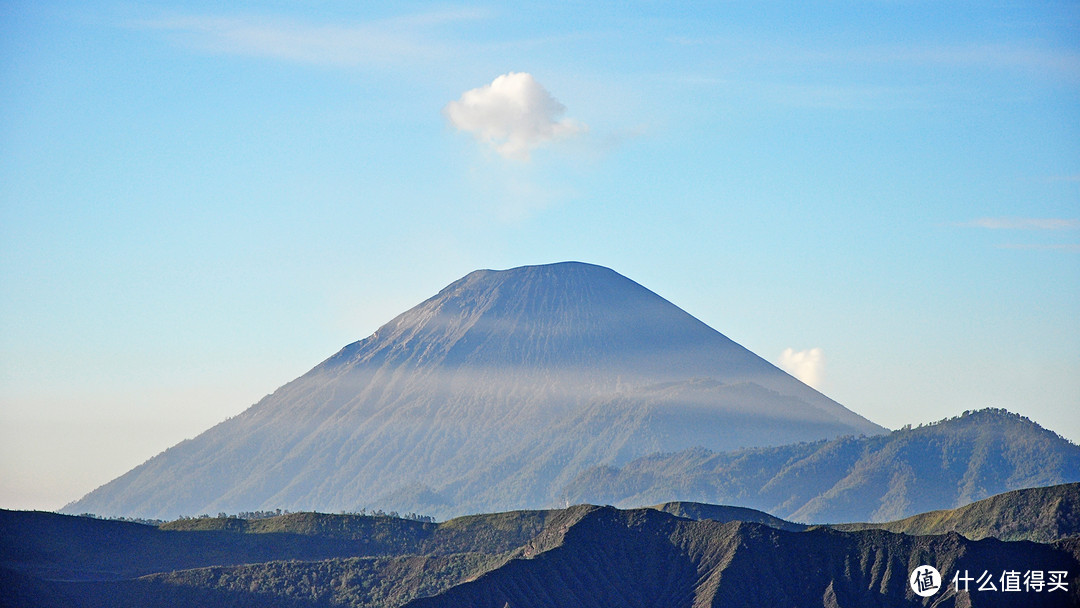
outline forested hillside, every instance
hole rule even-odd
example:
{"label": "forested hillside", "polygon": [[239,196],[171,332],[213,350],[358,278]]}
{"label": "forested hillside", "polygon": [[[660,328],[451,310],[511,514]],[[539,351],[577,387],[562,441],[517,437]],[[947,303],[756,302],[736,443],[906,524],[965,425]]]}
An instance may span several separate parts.
{"label": "forested hillside", "polygon": [[700,448],[645,456],[620,467],[600,466],[588,470],[566,485],[562,493],[570,502],[587,502],[628,507],[673,500],[738,505],[761,510],[791,521],[818,523],[895,520],[930,510],[954,508],[1010,490],[1080,481],[1080,447],[1022,416],[998,409],[983,409],[931,424],[871,437],[845,437],[832,440],[720,453]]}

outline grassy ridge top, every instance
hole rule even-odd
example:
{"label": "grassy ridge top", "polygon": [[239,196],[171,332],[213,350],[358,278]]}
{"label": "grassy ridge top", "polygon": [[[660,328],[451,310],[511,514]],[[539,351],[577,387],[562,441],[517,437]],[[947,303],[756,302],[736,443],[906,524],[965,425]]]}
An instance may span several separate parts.
{"label": "grassy ridge top", "polygon": [[1049,542],[1080,534],[1080,482],[1053,486],[1018,490],[1004,493],[955,509],[927,512],[892,522],[836,524],[830,527],[841,530],[881,529],[912,535],[928,535],[955,532],[974,540],[991,537],[1003,540],[1026,540],[1038,542]]}

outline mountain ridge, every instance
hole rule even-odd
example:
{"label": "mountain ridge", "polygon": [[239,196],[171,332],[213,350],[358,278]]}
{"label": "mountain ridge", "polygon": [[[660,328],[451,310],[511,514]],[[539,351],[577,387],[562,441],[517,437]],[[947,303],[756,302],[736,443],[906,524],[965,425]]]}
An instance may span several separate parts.
{"label": "mountain ridge", "polygon": [[[1070,606],[1080,601],[1080,535],[1049,542],[974,540],[952,531],[932,535],[800,526],[752,510],[719,505],[670,503],[647,508],[619,509],[610,506],[576,505],[565,509],[479,514],[436,523],[372,515],[293,513],[251,521],[225,517],[179,520],[158,526],[56,514],[0,510],[0,607],[32,605],[44,608],[103,608],[138,605],[148,608],[256,605],[277,608],[505,607],[603,606],[607,608],[791,605],[808,606],[949,606],[978,608],[1009,605]],[[1065,572],[1065,591],[978,592],[974,583],[967,592],[952,588],[953,573],[1020,572],[1030,569]],[[1015,505],[1044,503],[1047,496],[1080,497],[1080,483],[1010,493],[969,505],[994,522],[1008,522]],[[942,589],[931,598],[916,598],[908,584],[908,574],[925,563],[937,567],[942,575]],[[1038,516],[1031,524],[1048,537],[1077,530],[1057,528],[1050,517]]]}
{"label": "mountain ridge", "polygon": [[568,500],[630,506],[670,500],[681,500],[751,507],[791,521],[825,523],[840,521],[889,521],[925,511],[953,508],[1009,490],[1080,481],[1080,447],[1022,416],[990,407],[928,425],[897,430],[887,435],[859,438],[850,436],[814,442],[719,453],[700,448],[648,455],[620,467],[600,466],[585,471],[562,489]]}
{"label": "mountain ridge", "polygon": [[[908,583],[908,574],[929,560],[944,574],[980,568],[996,572],[1021,569],[1032,563],[1054,563],[1076,581],[1077,547],[1068,541],[1049,545],[1019,542],[1006,543],[992,539],[974,542],[954,533],[937,536],[910,536],[878,530],[842,532],[822,527],[797,533],[750,522],[687,521],[652,509],[619,511],[609,506],[590,512],[566,534],[563,542],[533,559],[515,560],[432,596],[413,599],[405,608],[477,608],[574,606],[578,607],[703,606],[819,605],[830,608],[867,605],[886,606],[934,605],[985,606],[1009,605],[989,594],[980,595],[954,590],[946,579],[936,597],[916,598]],[[1076,602],[1076,589],[1070,585],[1068,593],[1055,596],[1027,593],[1023,598],[1025,605],[1062,606]]]}

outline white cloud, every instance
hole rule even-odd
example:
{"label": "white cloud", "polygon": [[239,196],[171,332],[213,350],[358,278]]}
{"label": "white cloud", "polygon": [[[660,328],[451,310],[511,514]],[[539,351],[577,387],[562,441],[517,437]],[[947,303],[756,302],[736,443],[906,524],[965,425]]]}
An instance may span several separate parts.
{"label": "white cloud", "polygon": [[780,354],[779,366],[806,384],[819,389],[823,378],[825,361],[822,349],[816,348],[800,351],[796,351],[791,348],[787,348]]}
{"label": "white cloud", "polygon": [[1007,218],[981,218],[960,225],[967,227],[974,227],[990,229],[1025,230],[1068,230],[1080,228],[1080,220],[1076,219],[1056,218]]}
{"label": "white cloud", "polygon": [[587,125],[561,117],[566,108],[560,103],[529,74],[512,72],[498,77],[490,84],[464,92],[459,100],[450,102],[443,110],[445,116],[457,129],[471,133],[478,140],[492,146],[503,157],[527,160],[532,150],[545,143],[586,131]]}

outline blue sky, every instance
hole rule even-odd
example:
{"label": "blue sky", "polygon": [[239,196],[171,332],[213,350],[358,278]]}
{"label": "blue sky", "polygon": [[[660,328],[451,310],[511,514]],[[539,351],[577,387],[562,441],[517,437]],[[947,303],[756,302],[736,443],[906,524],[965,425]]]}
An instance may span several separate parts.
{"label": "blue sky", "polygon": [[[505,4],[326,2],[3,3],[0,7],[0,507],[54,509],[233,414],[471,270],[571,260],[604,264],[638,281],[767,359],[780,363],[786,348],[826,395],[892,429],[993,405],[1021,413],[1077,442],[1080,438],[1080,6],[1073,2],[799,2]],[[524,102],[524,114],[507,117],[499,103]]]}

